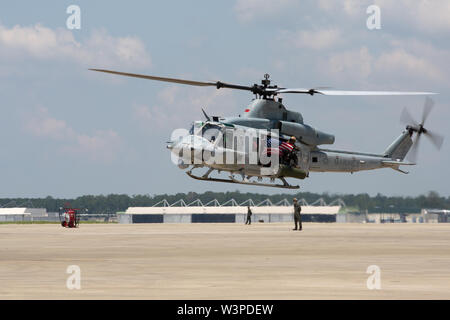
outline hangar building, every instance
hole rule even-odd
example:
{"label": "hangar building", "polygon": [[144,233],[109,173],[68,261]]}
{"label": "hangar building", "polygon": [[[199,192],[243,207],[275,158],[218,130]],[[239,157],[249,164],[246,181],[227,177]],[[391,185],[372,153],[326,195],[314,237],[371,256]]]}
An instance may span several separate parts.
{"label": "hangar building", "polygon": [[49,217],[45,208],[37,208],[15,207],[12,208],[0,208],[0,222],[13,222],[30,221],[43,219]]}
{"label": "hangar building", "polygon": [[[165,199],[151,207],[130,207],[124,212],[118,212],[118,221],[125,224],[136,223],[245,223],[247,212],[247,206],[250,206],[252,213],[252,222],[262,222],[266,223],[275,222],[293,222],[293,205],[286,199],[274,204],[268,199],[256,204],[250,199],[238,204],[233,198],[221,205],[217,200],[213,200],[204,205],[199,199],[187,204],[181,199],[170,205]],[[317,201],[320,205],[308,205],[304,199],[300,200],[302,207],[302,220],[305,222],[336,222],[336,216],[342,205],[324,205],[322,198]]]}

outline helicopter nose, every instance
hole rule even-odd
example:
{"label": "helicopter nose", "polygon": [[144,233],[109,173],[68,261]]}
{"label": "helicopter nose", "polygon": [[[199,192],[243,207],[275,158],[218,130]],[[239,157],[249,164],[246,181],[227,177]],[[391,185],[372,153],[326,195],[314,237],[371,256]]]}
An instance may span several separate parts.
{"label": "helicopter nose", "polygon": [[183,140],[183,137],[180,137],[177,139],[166,141],[166,148],[172,151],[174,149],[180,146]]}
{"label": "helicopter nose", "polygon": [[166,147],[177,157],[183,157],[183,166],[189,163],[203,163],[203,150],[212,148],[210,142],[202,138],[197,137],[193,135],[189,135],[175,141],[168,141]]}
{"label": "helicopter nose", "polygon": [[175,142],[173,141],[167,141],[166,144],[166,148],[170,150],[172,150],[174,148]]}
{"label": "helicopter nose", "polygon": [[193,144],[186,138],[183,139],[167,141],[166,144],[166,148],[171,152],[178,157],[182,155],[187,150],[192,150],[193,148]]}

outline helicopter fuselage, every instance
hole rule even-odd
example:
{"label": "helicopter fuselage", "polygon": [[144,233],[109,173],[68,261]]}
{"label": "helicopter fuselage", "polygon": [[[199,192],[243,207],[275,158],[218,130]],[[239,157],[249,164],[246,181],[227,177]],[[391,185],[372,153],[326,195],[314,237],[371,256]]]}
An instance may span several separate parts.
{"label": "helicopter fuselage", "polygon": [[[402,161],[412,144],[412,131],[405,130],[391,145],[383,154],[373,154],[323,149],[314,144],[305,143],[305,136],[297,136],[294,150],[296,162],[288,164],[277,158],[270,159],[276,162],[275,167],[271,161],[270,166],[262,162],[259,158],[267,145],[267,135],[269,131],[269,139],[281,141],[288,140],[290,136],[283,133],[278,130],[273,131],[269,124],[274,120],[248,117],[233,118],[215,119],[219,121],[195,121],[191,130],[190,134],[176,141],[172,141],[168,147],[178,159],[178,166],[182,169],[192,168],[187,172],[190,177],[203,180],[239,183],[291,188],[283,178],[291,178],[304,179],[309,176],[309,172],[347,172],[351,173],[366,170],[371,170],[388,167],[401,172],[405,172],[399,169],[399,165],[406,165],[410,164]],[[250,182],[251,177],[256,177],[260,182],[262,178],[281,179],[284,184],[266,184],[259,182]],[[225,171],[230,173],[230,179],[210,178],[209,174],[215,170],[219,172]],[[200,177],[192,174],[192,169],[207,167],[208,171]],[[252,158],[251,141],[257,156]],[[242,181],[234,178],[235,174],[241,175]],[[315,133],[316,139],[319,135],[317,130],[311,128]],[[315,136],[310,136],[307,141],[311,141]]]}

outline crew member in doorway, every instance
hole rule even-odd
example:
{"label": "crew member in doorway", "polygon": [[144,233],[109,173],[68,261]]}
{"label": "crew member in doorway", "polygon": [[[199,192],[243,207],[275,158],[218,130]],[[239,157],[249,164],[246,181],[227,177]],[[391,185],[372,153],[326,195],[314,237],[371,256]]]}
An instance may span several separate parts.
{"label": "crew member in doorway", "polygon": [[279,147],[279,148],[282,153],[282,162],[287,165],[296,167],[298,161],[296,153],[296,148],[295,146],[296,138],[295,136],[291,136],[291,138],[286,142],[282,142]]}

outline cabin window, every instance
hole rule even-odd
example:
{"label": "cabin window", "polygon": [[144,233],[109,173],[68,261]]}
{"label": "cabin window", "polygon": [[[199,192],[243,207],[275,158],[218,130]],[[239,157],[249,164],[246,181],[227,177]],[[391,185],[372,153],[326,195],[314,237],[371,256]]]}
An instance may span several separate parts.
{"label": "cabin window", "polygon": [[313,163],[317,163],[318,161],[318,157],[312,157],[312,161]]}

